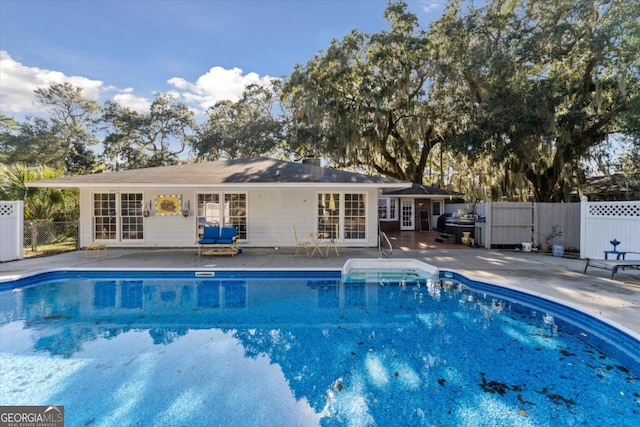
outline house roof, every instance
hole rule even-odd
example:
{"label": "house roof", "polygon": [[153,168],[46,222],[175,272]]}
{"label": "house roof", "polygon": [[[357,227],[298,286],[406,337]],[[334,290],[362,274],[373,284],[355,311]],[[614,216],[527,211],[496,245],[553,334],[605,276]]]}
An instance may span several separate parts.
{"label": "house roof", "polygon": [[[588,197],[590,201],[614,201],[637,200],[640,198],[640,185],[636,177],[635,181],[632,177],[626,177],[621,174],[613,174],[605,176],[588,177],[583,189],[583,193]],[[577,189],[572,193],[574,200],[579,200]]]}
{"label": "house roof", "polygon": [[406,187],[402,189],[388,191],[383,194],[393,196],[413,196],[417,197],[428,196],[452,196],[459,197],[463,194],[453,191],[445,190],[434,186],[430,186],[413,183],[410,187]]}
{"label": "house roof", "polygon": [[310,186],[351,185],[395,189],[399,189],[411,186],[409,182],[393,179],[350,172],[306,164],[267,158],[250,158],[243,159],[185,164],[73,176],[28,182],[27,187],[71,188],[95,188],[118,187],[122,188],[145,187],[249,187],[259,185],[290,187],[297,186]]}

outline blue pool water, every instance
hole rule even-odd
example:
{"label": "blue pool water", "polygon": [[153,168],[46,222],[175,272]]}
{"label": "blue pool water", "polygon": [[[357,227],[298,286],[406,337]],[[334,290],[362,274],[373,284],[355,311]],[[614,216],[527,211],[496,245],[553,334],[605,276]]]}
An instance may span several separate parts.
{"label": "blue pool water", "polygon": [[575,310],[518,292],[470,280],[448,272],[437,278],[406,273],[342,276],[340,271],[216,271],[197,275],[188,271],[69,271],[48,273],[0,285],[0,405],[64,405],[67,426],[159,425],[166,426],[316,426],[360,425],[397,426],[477,426],[640,425],[640,343],[633,336]]}

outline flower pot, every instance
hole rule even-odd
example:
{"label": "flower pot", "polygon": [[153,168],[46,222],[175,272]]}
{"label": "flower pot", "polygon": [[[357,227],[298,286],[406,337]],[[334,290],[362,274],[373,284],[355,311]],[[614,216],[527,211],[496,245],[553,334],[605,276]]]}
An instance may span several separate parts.
{"label": "flower pot", "polygon": [[558,257],[562,257],[564,254],[564,246],[562,245],[554,245],[553,244],[552,249],[553,256]]}
{"label": "flower pot", "polygon": [[469,245],[471,237],[470,236],[471,232],[463,232],[462,234],[461,241],[463,245]]}

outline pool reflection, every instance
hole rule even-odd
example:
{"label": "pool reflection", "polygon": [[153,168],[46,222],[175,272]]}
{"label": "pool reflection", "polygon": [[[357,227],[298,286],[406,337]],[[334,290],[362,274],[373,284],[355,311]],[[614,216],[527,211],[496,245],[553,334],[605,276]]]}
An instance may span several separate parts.
{"label": "pool reflection", "polygon": [[[438,310],[437,305],[443,296],[454,301],[480,323],[491,322],[491,313],[500,312],[505,304],[470,297],[464,289],[451,283],[424,281],[369,282],[357,281],[345,282],[339,279],[301,279],[275,280],[253,279],[122,279],[104,280],[77,279],[66,281],[54,281],[37,286],[0,294],[0,312],[5,323],[12,321],[23,321],[27,329],[36,331],[34,349],[68,357],[82,348],[82,343],[102,338],[109,339],[130,330],[147,330],[155,344],[169,344],[187,334],[189,330],[217,328],[226,331],[235,330],[250,356],[267,350],[261,344],[272,338],[275,330],[283,337],[293,328],[300,326],[296,334],[296,346],[304,353],[306,342],[313,347],[313,343],[328,337],[331,329],[366,329],[378,326],[385,328],[406,328],[407,315],[412,315],[415,322],[422,323],[426,317],[419,313],[431,313]],[[336,342],[337,347],[344,344]]]}

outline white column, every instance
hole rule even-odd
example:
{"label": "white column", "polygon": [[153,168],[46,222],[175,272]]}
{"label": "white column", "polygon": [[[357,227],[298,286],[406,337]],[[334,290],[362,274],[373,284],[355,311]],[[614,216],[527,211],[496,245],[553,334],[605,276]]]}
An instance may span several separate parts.
{"label": "white column", "polygon": [[581,196],[580,221],[580,258],[585,258],[586,256],[587,245],[586,228],[586,216],[588,212],[588,198],[585,196]]}

